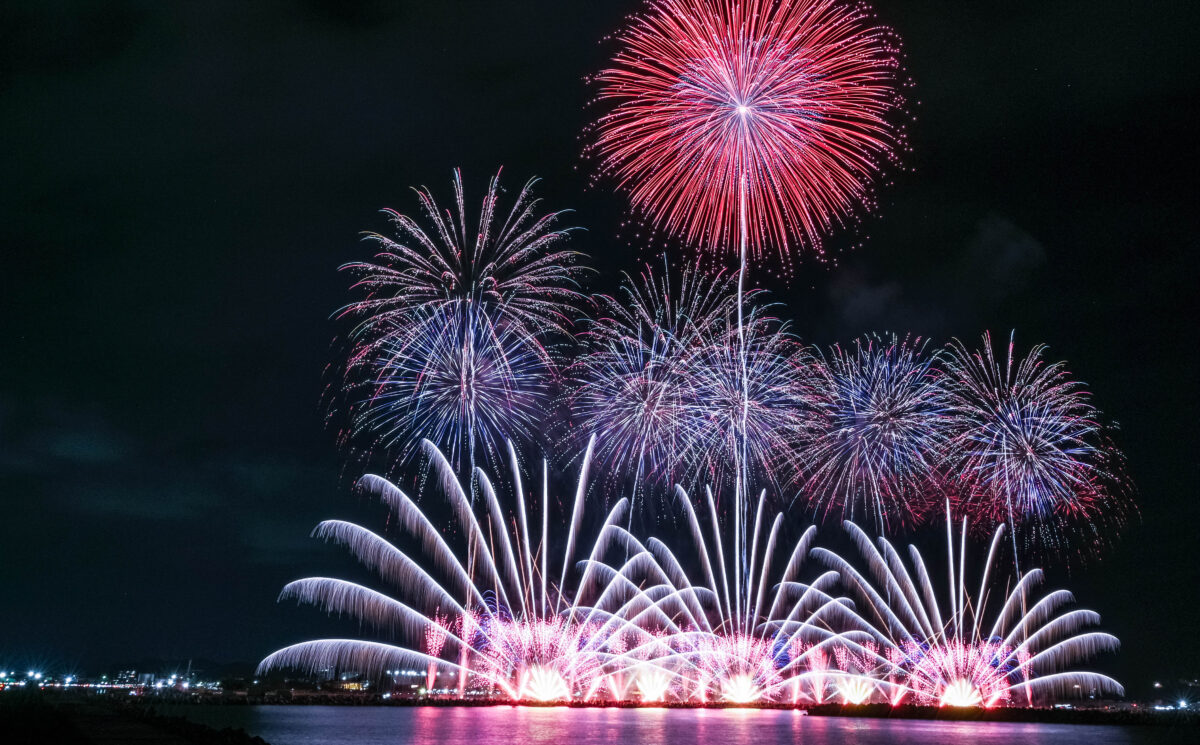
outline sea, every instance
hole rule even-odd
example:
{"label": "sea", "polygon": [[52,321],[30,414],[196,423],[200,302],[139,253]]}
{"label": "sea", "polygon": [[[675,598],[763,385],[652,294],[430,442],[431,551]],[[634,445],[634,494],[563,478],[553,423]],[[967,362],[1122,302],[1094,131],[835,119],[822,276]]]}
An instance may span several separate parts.
{"label": "sea", "polygon": [[217,728],[239,728],[274,745],[405,745],[409,743],[445,743],[449,745],[528,745],[558,743],[566,745],[774,745],[800,743],[807,745],[925,745],[936,742],[951,745],[1178,745],[1200,744],[1200,726],[1137,726],[974,722],[807,716],[793,710],[533,707],[507,706],[483,707],[231,706],[184,705],[159,709],[160,713],[185,717]]}

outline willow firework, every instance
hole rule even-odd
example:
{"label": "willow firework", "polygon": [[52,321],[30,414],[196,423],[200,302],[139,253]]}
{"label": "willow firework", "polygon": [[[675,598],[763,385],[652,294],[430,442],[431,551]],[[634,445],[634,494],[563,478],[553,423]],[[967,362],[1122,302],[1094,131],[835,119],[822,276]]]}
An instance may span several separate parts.
{"label": "willow firework", "polygon": [[795,247],[819,250],[822,236],[857,209],[871,203],[871,185],[903,139],[893,114],[904,104],[899,93],[900,55],[895,33],[875,24],[864,5],[833,0],[654,0],[617,36],[620,47],[611,65],[597,76],[598,100],[614,105],[598,122],[593,146],[603,172],[629,191],[634,207],[664,231],[711,250],[729,250],[740,237],[756,258],[772,247],[787,260]]}

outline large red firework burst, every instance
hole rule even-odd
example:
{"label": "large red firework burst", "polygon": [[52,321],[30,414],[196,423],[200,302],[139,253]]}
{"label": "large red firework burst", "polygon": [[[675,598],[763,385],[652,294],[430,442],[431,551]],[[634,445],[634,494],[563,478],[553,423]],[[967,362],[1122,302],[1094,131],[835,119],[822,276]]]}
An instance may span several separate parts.
{"label": "large red firework burst", "polygon": [[903,136],[895,115],[903,103],[899,90],[900,54],[895,33],[876,24],[865,5],[829,0],[652,0],[646,12],[635,17],[618,37],[621,46],[611,65],[597,76],[598,98],[616,105],[597,122],[592,149],[602,172],[628,190],[635,209],[655,227],[701,248],[731,250],[741,236],[753,257],[760,259],[766,247],[775,246],[786,263],[801,248],[820,253],[822,236],[859,209],[872,207],[871,185],[897,150]]}

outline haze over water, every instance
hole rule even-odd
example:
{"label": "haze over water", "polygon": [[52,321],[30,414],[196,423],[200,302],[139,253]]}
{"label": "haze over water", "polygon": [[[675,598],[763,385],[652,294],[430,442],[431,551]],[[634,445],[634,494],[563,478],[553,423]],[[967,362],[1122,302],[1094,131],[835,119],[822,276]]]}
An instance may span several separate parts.
{"label": "haze over water", "polygon": [[1033,745],[1043,743],[1101,745],[1170,745],[1194,742],[1200,733],[1190,728],[900,720],[805,716],[788,710],[710,709],[662,709],[489,707],[189,706],[165,708],[164,713],[177,714],[212,726],[241,728],[273,745],[399,745],[436,742],[457,745],[568,743],[572,745],[693,745],[699,741],[727,745],[771,745],[802,742],[808,745],[926,745],[932,743],[959,743],[963,745]]}

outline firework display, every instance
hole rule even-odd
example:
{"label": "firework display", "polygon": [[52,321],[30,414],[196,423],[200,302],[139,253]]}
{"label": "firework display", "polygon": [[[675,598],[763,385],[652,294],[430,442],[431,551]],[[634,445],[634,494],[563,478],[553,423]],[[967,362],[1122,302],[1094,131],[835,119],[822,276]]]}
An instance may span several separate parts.
{"label": "firework display", "polygon": [[[353,619],[374,638],[307,640],[264,658],[258,670],[352,671],[371,678],[399,666],[425,677],[421,695],[446,700],[641,704],[1035,706],[1076,695],[1124,695],[1119,682],[1077,666],[1120,645],[1065,589],[1039,594],[1043,571],[1020,567],[1025,560],[1094,553],[1132,509],[1132,488],[1110,426],[1063,362],[1045,362],[1045,347],[997,354],[987,333],[979,349],[888,333],[822,348],[801,343],[764,291],[746,286],[748,261],[817,254],[830,231],[872,205],[872,187],[903,146],[900,52],[896,37],[862,4],[835,0],[652,0],[620,34],[613,63],[596,77],[599,100],[612,108],[593,127],[590,155],[653,227],[708,252],[740,248],[737,275],[695,264],[625,274],[616,294],[585,297],[560,213],[542,213],[529,181],[502,210],[498,172],[472,216],[457,171],[449,210],[419,188],[420,216],[389,212],[398,236],[366,235],[380,250],[373,261],[347,264],[355,298],[335,314],[347,329],[330,396],[343,424],[340,440],[382,455],[423,492],[421,505],[384,476],[363,475],[356,489],[387,506],[392,538],[340,519],[321,522],[312,535],[347,548],[388,590],[335,578],[311,577],[287,584],[279,597]],[[944,522],[948,551],[929,562],[911,545],[907,561],[891,540]],[[987,555],[968,592],[967,542],[989,535]],[[854,551],[840,553],[821,544],[821,526],[840,523]],[[530,491],[525,460],[540,448],[555,451],[542,458]],[[578,477],[567,494],[557,493],[561,466]],[[648,494],[667,510],[644,520]]]}
{"label": "firework display", "polygon": [[954,491],[962,509],[982,520],[1005,521],[1014,527],[1013,541],[1021,537],[1035,554],[1074,547],[1084,552],[1104,540],[1104,529],[1121,524],[1130,507],[1122,454],[1112,445],[1111,427],[1103,423],[1083,384],[1068,375],[1063,362],[1047,363],[1043,358],[1045,347],[1038,344],[1024,358],[1017,357],[1012,336],[1005,355],[997,357],[989,334],[984,334],[980,350],[971,350],[957,340],[950,345],[948,393],[956,430],[946,449],[945,470],[959,481]]}
{"label": "firework display", "polygon": [[473,303],[496,317],[506,317],[531,336],[549,329],[564,330],[575,312],[574,307],[578,294],[574,283],[581,270],[576,264],[577,254],[563,247],[571,230],[557,227],[563,213],[538,214],[540,200],[533,198],[534,179],[522,186],[507,213],[500,209],[500,172],[490,179],[476,222],[470,220],[460,171],[453,171],[453,207],[442,209],[429,189],[414,189],[422,210],[418,219],[390,209],[386,210],[398,234],[395,239],[374,232],[365,236],[380,247],[375,262],[353,262],[342,267],[356,278],[353,288],[364,296],[338,311],[367,329],[385,322],[403,323],[418,306],[427,310]]}
{"label": "firework display", "polygon": [[806,473],[801,490],[816,513],[840,512],[849,520],[861,515],[882,531],[921,520],[928,498],[940,491],[939,470],[951,433],[951,417],[942,375],[936,364],[940,355],[929,353],[927,341],[916,339],[900,339],[893,335],[856,339],[852,348],[836,346],[812,363],[814,394],[822,424],[806,445]]}
{"label": "firework display", "polygon": [[[656,537],[643,542],[620,525],[628,505],[623,499],[608,513],[586,552],[579,542],[592,448],[586,451],[567,526],[560,570],[549,564],[551,498],[543,468],[540,539],[525,493],[515,450],[509,449],[512,466],[511,505],[483,472],[478,475],[484,497],[474,506],[444,456],[427,440],[424,447],[453,518],[458,546],[399,488],[378,476],[365,476],[359,485],[385,502],[416,552],[406,551],[366,528],[336,519],[319,524],[313,535],[346,546],[368,568],[402,593],[397,598],[346,580],[318,577],[288,583],[279,597],[356,619],[389,640],[322,639],[285,647],[261,661],[260,673],[286,667],[314,671],[344,669],[375,676],[394,666],[426,668],[427,695],[453,699],[473,698],[548,701],[726,704],[912,703],[959,706],[1033,705],[1075,690],[1121,694],[1120,684],[1103,674],[1073,669],[1078,662],[1119,646],[1115,636],[1087,629],[1100,621],[1096,612],[1067,608],[1073,596],[1061,590],[1034,597],[1041,570],[1027,571],[994,605],[989,582],[1004,527],[992,539],[976,597],[967,595],[965,520],[956,557],[953,531],[948,527],[948,598],[941,604],[923,557],[912,547],[910,569],[884,537],[877,548],[853,522],[845,525],[864,558],[866,571],[823,547],[814,547],[816,528],[807,528],[791,548],[777,556],[784,515],[767,516],[761,494],[752,528],[736,525],[738,510],[720,509],[710,489],[699,509],[682,489],[678,495],[690,542],[679,555]],[[801,581],[809,557],[828,567],[809,582]],[[685,566],[700,568],[694,581]]]}
{"label": "firework display", "polygon": [[[459,541],[456,546],[410,497],[392,483],[376,475],[363,476],[358,488],[385,503],[407,541],[421,550],[407,552],[371,530],[339,519],[319,523],[313,536],[345,546],[365,566],[402,593],[396,598],[354,582],[318,576],[289,583],[279,597],[354,618],[389,641],[328,639],[305,642],[279,650],[262,661],[259,669],[294,668],[313,670],[350,668],[373,675],[395,666],[426,668],[430,688],[452,696],[483,695],[525,699],[559,699],[594,695],[641,663],[640,657],[655,652],[658,638],[646,629],[667,620],[647,594],[600,562],[615,533],[625,534],[617,525],[627,505],[621,501],[609,514],[578,576],[574,572],[590,452],[584,456],[561,565],[550,561],[550,512],[553,502],[543,464],[540,531],[533,505],[527,503],[515,450],[508,448],[513,475],[511,503],[507,504],[484,473],[478,474],[482,497],[474,505],[446,457],[428,439],[422,443],[431,471],[442,490]],[[579,595],[568,592],[568,582],[580,589]],[[585,597],[595,600],[590,607],[580,603]]]}
{"label": "firework display", "polygon": [[697,409],[698,360],[703,350],[719,338],[733,311],[732,281],[725,274],[707,275],[695,269],[685,270],[674,284],[668,270],[657,273],[647,266],[638,279],[626,278],[617,295],[598,298],[598,313],[581,335],[585,349],[569,370],[572,383],[570,407],[580,422],[576,442],[595,436],[597,440],[597,461],[610,476],[632,473],[634,493],[643,480],[669,485],[695,471],[703,414]]}
{"label": "firework display", "polygon": [[875,641],[857,650],[876,682],[874,693],[895,704],[909,700],[919,704],[992,707],[1001,704],[1034,705],[1080,690],[1092,695],[1123,694],[1123,688],[1114,679],[1096,672],[1076,670],[1073,666],[1102,652],[1116,650],[1120,643],[1113,635],[1091,629],[1101,620],[1096,612],[1082,609],[1065,610],[1074,600],[1069,591],[1056,590],[1039,597],[1034,592],[1044,578],[1041,569],[1028,570],[1011,584],[1008,594],[993,594],[990,573],[1004,571],[996,561],[1005,526],[997,527],[980,575],[978,593],[970,595],[966,567],[967,520],[963,519],[957,556],[952,519],[947,511],[947,556],[948,582],[940,604],[924,558],[916,548],[909,546],[911,565],[906,567],[899,552],[883,537],[876,547],[862,530],[848,521],[845,526],[864,558],[865,572],[836,554],[818,546],[812,556],[838,572],[856,603],[856,619]]}
{"label": "firework display", "polygon": [[328,397],[347,414],[343,442],[361,447],[398,447],[403,456],[423,437],[445,447],[452,462],[475,465],[477,449],[496,459],[506,438],[527,437],[546,400],[547,386],[558,370],[552,338],[565,336],[576,311],[578,267],[575,253],[563,247],[569,230],[557,228],[561,213],[538,214],[539,201],[532,196],[533,180],[524,185],[507,211],[501,209],[499,173],[490,180],[475,223],[469,219],[460,173],[454,172],[452,209],[441,209],[428,189],[415,190],[422,209],[418,219],[387,209],[398,238],[371,233],[366,237],[380,247],[375,262],[355,262],[342,267],[356,278],[352,290],[360,297],[338,311],[337,316],[350,325],[346,360],[338,364]]}
{"label": "firework display", "polygon": [[477,446],[492,454],[501,450],[505,436],[531,439],[538,418],[548,402],[551,372],[546,362],[520,330],[502,321],[496,324],[477,305],[416,310],[402,328],[387,328],[372,356],[373,368],[363,370],[364,384],[372,386],[369,405],[363,406],[355,423],[385,442],[407,442],[419,435],[448,445],[448,458],[458,463]]}
{"label": "firework display", "polygon": [[681,461],[686,483],[732,484],[734,531],[744,530],[749,521],[751,483],[763,482],[780,491],[799,477],[798,459],[813,409],[806,400],[799,346],[781,323],[766,315],[745,293],[748,262],[772,246],[788,265],[796,247],[819,253],[823,234],[870,201],[871,184],[902,138],[891,117],[902,105],[898,94],[899,52],[893,34],[873,23],[865,6],[822,0],[751,0],[742,4],[701,0],[655,0],[618,35],[620,47],[611,65],[597,76],[598,99],[612,107],[595,125],[593,152],[603,173],[629,193],[635,210],[655,227],[694,246],[715,251],[738,248],[735,313],[714,343],[701,345],[680,388],[694,414],[685,435],[699,462]]}
{"label": "firework display", "polygon": [[[1121,526],[1132,507],[1123,458],[1084,385],[1067,374],[1064,363],[1044,363],[1044,346],[1001,368],[985,335],[983,351],[970,353],[960,342],[934,348],[925,340],[878,333],[824,350],[802,345],[752,297],[741,342],[729,315],[736,306],[720,276],[703,286],[689,273],[673,295],[663,280],[648,272],[639,284],[627,284],[622,301],[609,300],[612,315],[596,321],[576,362],[572,402],[580,436],[597,436],[604,465],[612,479],[635,473],[635,484],[647,478],[668,492],[675,482],[689,489],[704,482],[719,486],[735,479],[743,462],[746,481],[768,485],[776,494],[790,494],[816,519],[860,517],[881,533],[903,532],[937,519],[947,497],[985,531],[1006,522],[1020,554],[1036,557],[1050,547],[1076,546],[1081,554],[1095,553]],[[743,375],[739,350],[747,363]]]}
{"label": "firework display", "polygon": [[639,281],[626,280],[618,299],[600,298],[601,315],[584,335],[585,347],[574,366],[572,406],[579,419],[580,436],[596,436],[602,462],[615,472],[633,471],[635,484],[646,478],[669,489],[674,482],[690,486],[702,478],[718,484],[737,475],[736,458],[747,464],[756,476],[775,486],[789,482],[798,470],[797,457],[805,434],[812,426],[813,414],[804,380],[802,347],[784,324],[767,313],[772,308],[756,303],[759,293],[751,293],[749,311],[741,315],[740,335],[733,283],[723,275],[706,276],[692,269],[684,272],[677,286],[647,268]]}
{"label": "firework display", "polygon": [[727,251],[740,239],[754,258],[772,248],[786,259],[799,248],[819,251],[823,234],[871,201],[870,186],[903,139],[893,115],[901,108],[899,48],[894,33],[877,25],[863,5],[832,0],[749,0],[737,3],[711,0],[655,0],[617,36],[620,47],[610,67],[597,75],[598,99],[614,107],[598,121],[593,147],[603,173],[629,192],[634,207],[658,227],[691,245]]}

